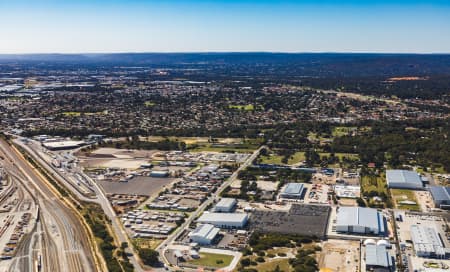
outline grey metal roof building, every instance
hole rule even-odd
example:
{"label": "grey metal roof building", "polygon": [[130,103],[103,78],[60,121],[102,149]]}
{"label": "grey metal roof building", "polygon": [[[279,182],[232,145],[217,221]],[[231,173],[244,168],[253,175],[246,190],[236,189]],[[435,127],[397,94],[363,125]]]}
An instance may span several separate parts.
{"label": "grey metal roof building", "polygon": [[414,247],[415,252],[418,257],[438,258],[444,258],[446,253],[444,246],[437,232],[434,228],[430,227],[416,225],[412,225],[410,228],[411,237]]}
{"label": "grey metal roof building", "polygon": [[432,196],[436,207],[444,209],[450,209],[450,187],[438,186],[433,186],[429,188],[429,190]]}
{"label": "grey metal roof building", "polygon": [[233,211],[237,204],[237,203],[236,199],[232,198],[222,198],[215,206],[214,211],[217,212],[229,212]]}
{"label": "grey metal roof building", "polygon": [[199,225],[196,229],[189,234],[189,237],[192,241],[201,245],[207,245],[211,244],[218,234],[220,230],[220,229],[210,224],[202,224],[204,225]]}
{"label": "grey metal roof building", "polygon": [[305,188],[303,183],[288,183],[280,195],[280,197],[290,199],[302,199],[304,196]]}
{"label": "grey metal roof building", "polygon": [[217,227],[224,228],[241,228],[245,226],[248,220],[248,215],[245,213],[206,213],[206,212],[202,214],[197,221],[200,223],[211,224]]}
{"label": "grey metal roof building", "polygon": [[389,188],[412,189],[421,189],[423,188],[423,184],[419,174],[414,171],[402,170],[387,170],[386,173],[386,177],[387,183]]}
{"label": "grey metal roof building", "polygon": [[354,207],[340,207],[337,213],[336,230],[338,232],[350,233],[369,234],[381,235],[385,234],[385,220],[383,215],[375,209],[370,208]]}
{"label": "grey metal roof building", "polygon": [[390,271],[393,265],[392,258],[391,256],[386,249],[387,248],[383,245],[378,245],[368,244],[370,245],[366,245],[366,259],[365,261],[367,270],[380,268],[384,268],[388,271]]}

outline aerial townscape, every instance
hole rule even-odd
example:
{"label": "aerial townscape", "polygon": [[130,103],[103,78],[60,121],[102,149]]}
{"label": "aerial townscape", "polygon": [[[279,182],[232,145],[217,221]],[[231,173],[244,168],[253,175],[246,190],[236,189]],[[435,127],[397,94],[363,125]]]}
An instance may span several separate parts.
{"label": "aerial townscape", "polygon": [[[438,77],[425,66],[412,69],[404,65],[412,61],[429,62],[431,67],[444,60],[450,64],[450,56],[429,56],[333,55],[291,56],[306,74],[314,74],[328,66],[337,67],[329,75],[300,79],[283,71],[291,66],[282,54],[239,54],[239,61],[227,54],[148,54],[80,56],[76,65],[60,56],[4,57],[0,69],[0,107],[2,134],[0,149],[2,218],[0,267],[6,271],[195,271],[199,269],[231,271],[450,271],[450,213],[450,152],[449,133],[450,97],[447,85],[429,91],[426,87],[436,81],[436,85],[450,80],[450,68],[444,71],[448,76]],[[396,65],[400,71],[414,76],[390,75],[358,78],[359,71],[343,64],[354,58],[356,63],[376,58],[378,64],[366,64],[369,70],[383,69],[384,65]],[[339,78],[329,86],[341,69],[357,78]],[[354,80],[367,84],[368,89],[353,89]],[[246,63],[245,78],[241,74],[241,61]],[[310,64],[310,58],[319,60],[319,64]],[[266,66],[279,68],[269,73]],[[256,68],[252,59],[261,59]]]}
{"label": "aerial townscape", "polygon": [[0,272],[143,272],[147,271],[304,272],[450,272],[450,2],[434,0],[303,1],[245,0],[213,1],[205,0],[161,1],[91,1],[17,0],[0,2]]}

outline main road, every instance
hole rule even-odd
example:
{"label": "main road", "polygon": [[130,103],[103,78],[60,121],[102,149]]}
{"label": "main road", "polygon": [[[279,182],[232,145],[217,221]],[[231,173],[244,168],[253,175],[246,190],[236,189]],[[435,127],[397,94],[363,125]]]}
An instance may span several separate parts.
{"label": "main road", "polygon": [[[0,153],[5,157],[4,164],[5,171],[15,176],[23,185],[29,189],[33,189],[35,198],[40,210],[39,214],[41,223],[37,228],[42,229],[43,245],[42,250],[43,270],[47,271],[98,271],[103,269],[96,263],[92,245],[88,234],[75,210],[59,197],[57,192],[51,189],[51,185],[29,164],[23,156],[2,139],[0,139]],[[32,265],[25,265],[21,267],[29,267]],[[26,243],[32,245],[31,240]],[[30,261],[32,257],[26,258]],[[25,252],[25,249],[18,252]]]}

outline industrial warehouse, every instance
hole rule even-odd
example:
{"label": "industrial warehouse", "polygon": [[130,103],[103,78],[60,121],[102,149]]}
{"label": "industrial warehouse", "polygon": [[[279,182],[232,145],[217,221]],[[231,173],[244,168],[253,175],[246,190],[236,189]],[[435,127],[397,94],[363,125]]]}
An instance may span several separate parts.
{"label": "industrial warehouse", "polygon": [[192,242],[197,243],[200,245],[209,245],[213,243],[213,241],[217,236],[220,230],[220,229],[211,224],[203,224],[201,225],[200,225],[193,231],[189,234],[189,237]]}
{"label": "industrial warehouse", "polygon": [[296,199],[298,200],[303,199],[306,191],[304,184],[300,183],[288,183],[282,192],[281,191],[280,197],[284,199]]}
{"label": "industrial warehouse", "polygon": [[450,253],[444,246],[439,235],[435,229],[431,227],[424,226],[418,225],[412,225],[410,229],[411,233],[411,237],[414,247],[415,252],[418,257],[431,258],[438,258],[442,259],[447,257]]}
{"label": "industrial warehouse", "polygon": [[248,215],[245,213],[210,213],[206,212],[201,215],[197,221],[197,222],[206,224],[210,224],[220,228],[227,228],[231,229],[242,228],[247,224],[248,219]]}
{"label": "industrial warehouse", "polygon": [[385,225],[386,223],[383,215],[375,209],[370,208],[354,207],[341,207],[337,209],[336,231],[342,233],[350,233],[380,235],[385,235]]}
{"label": "industrial warehouse", "polygon": [[371,271],[371,270],[381,272],[388,271],[392,271],[393,263],[393,259],[387,250],[385,245],[379,244],[367,244],[365,246],[366,258],[365,263],[366,261],[366,270]]}
{"label": "industrial warehouse", "polygon": [[436,208],[446,209],[450,209],[450,187],[438,186],[433,186],[429,188],[429,190],[431,194]]}
{"label": "industrial warehouse", "polygon": [[215,205],[214,210],[216,212],[222,212],[226,213],[231,212],[236,208],[237,203],[236,199],[230,198],[223,198]]}
{"label": "industrial warehouse", "polygon": [[415,171],[399,170],[387,170],[386,173],[386,177],[387,183],[389,188],[408,189],[423,189],[423,183],[421,178],[418,173],[414,172]]}

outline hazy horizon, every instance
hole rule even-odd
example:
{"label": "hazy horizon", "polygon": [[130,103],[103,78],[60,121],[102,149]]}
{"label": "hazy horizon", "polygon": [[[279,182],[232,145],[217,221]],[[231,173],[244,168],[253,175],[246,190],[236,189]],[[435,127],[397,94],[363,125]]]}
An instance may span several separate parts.
{"label": "hazy horizon", "polygon": [[304,0],[300,1],[246,0],[214,1],[210,0],[164,1],[121,0],[67,1],[46,0],[40,1],[25,0],[7,1],[0,0],[0,36],[0,54],[85,53],[123,53],[127,52],[146,53],[150,52],[161,53],[245,52],[340,53],[450,53],[450,2],[440,0],[422,1],[391,0],[345,1],[326,0],[320,1]]}

